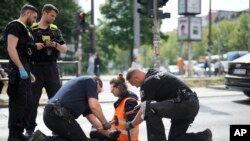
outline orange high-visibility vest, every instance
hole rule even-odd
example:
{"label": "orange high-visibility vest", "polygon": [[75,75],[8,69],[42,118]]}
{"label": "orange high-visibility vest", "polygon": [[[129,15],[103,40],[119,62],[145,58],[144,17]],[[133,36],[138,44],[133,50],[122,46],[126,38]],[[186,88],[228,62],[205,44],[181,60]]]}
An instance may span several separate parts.
{"label": "orange high-visibility vest", "polygon": [[[134,99],[130,97],[123,99],[116,109],[115,108],[115,112],[114,116],[117,116],[119,123],[119,125],[117,126],[113,124],[112,125],[113,128],[116,128],[121,131],[121,133],[118,139],[118,141],[129,141],[129,140],[128,136],[129,138],[128,131],[126,129],[125,124],[127,120],[126,121],[125,108],[125,104],[128,99]],[[129,131],[130,133],[131,141],[138,141],[139,133],[139,125],[135,127]]]}

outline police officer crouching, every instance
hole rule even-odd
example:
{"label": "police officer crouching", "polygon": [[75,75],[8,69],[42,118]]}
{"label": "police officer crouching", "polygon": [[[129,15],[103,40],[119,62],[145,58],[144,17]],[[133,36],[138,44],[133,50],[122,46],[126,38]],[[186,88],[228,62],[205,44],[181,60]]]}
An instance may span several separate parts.
{"label": "police officer crouching", "polygon": [[98,95],[101,91],[102,85],[102,81],[98,78],[89,77],[81,76],[83,77],[78,77],[70,80],[61,87],[54,97],[49,100],[49,104],[46,105],[44,110],[43,119],[46,126],[58,136],[47,137],[49,136],[44,135],[41,131],[37,130],[31,138],[31,141],[65,140],[72,141],[87,141],[89,140],[86,136],[84,132],[76,120],[81,115],[87,118],[90,123],[103,134],[110,137],[114,139],[118,138],[120,134],[120,131],[113,131],[109,130],[111,127],[111,123],[107,122],[102,110],[100,103],[98,101]]}
{"label": "police officer crouching", "polygon": [[162,72],[155,69],[149,69],[146,73],[142,70],[136,69],[130,69],[127,74],[126,78],[132,86],[140,87],[141,102],[142,101],[141,107],[133,121],[126,124],[127,129],[131,129],[142,122],[144,120],[146,121],[148,141],[166,141],[165,129],[161,118],[167,118],[171,119],[171,125],[168,138],[168,141],[212,141],[212,133],[210,129],[207,129],[202,132],[194,133],[186,133],[188,128],[195,118],[199,110],[199,101],[196,93],[191,90],[186,84],[173,75],[167,72]]}

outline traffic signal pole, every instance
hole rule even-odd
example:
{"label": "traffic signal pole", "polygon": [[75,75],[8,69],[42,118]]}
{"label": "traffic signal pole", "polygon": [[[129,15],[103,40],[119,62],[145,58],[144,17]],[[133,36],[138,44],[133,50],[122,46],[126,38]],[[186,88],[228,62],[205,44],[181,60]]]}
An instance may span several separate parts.
{"label": "traffic signal pole", "polygon": [[160,19],[158,17],[158,2],[159,1],[155,0],[153,2],[153,29],[152,27],[153,31],[153,44],[154,48],[155,60],[155,67],[158,68],[160,67]]}

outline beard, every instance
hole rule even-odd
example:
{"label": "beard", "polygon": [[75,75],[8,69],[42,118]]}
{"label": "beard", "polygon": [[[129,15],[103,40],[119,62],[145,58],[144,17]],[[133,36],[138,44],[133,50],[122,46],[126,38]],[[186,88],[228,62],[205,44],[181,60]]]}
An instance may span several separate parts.
{"label": "beard", "polygon": [[29,17],[26,24],[28,25],[26,26],[30,26],[34,23]]}

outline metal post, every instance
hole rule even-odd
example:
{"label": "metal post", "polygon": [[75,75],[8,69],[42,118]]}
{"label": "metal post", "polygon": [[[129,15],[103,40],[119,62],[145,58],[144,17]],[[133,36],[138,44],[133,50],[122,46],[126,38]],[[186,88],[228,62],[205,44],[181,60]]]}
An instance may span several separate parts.
{"label": "metal post", "polygon": [[192,56],[192,43],[190,40],[188,43],[188,77],[192,77],[193,73],[193,69],[192,58],[193,54]]}
{"label": "metal post", "polygon": [[153,2],[153,43],[154,47],[155,59],[155,67],[158,68],[160,67],[160,28],[159,23],[160,25],[160,20],[158,18],[157,11],[158,13],[157,5],[158,3],[157,2],[159,1],[155,0]]}
{"label": "metal post", "polygon": [[133,58],[134,58],[138,55],[137,53],[139,52],[140,46],[140,16],[138,12],[137,11],[137,10],[139,6],[137,2],[137,0],[134,0],[134,20],[133,18],[134,22],[134,47],[133,56],[134,54]]}
{"label": "metal post", "polygon": [[250,0],[249,1],[249,17],[248,21],[249,19],[248,28],[248,32],[249,30],[248,35],[248,50],[250,53]]}
{"label": "metal post", "polygon": [[77,76],[80,76],[81,74],[81,67],[82,53],[82,33],[83,33],[81,28],[78,36],[78,43],[77,56],[78,60],[77,71]]}
{"label": "metal post", "polygon": [[[95,28],[90,28],[91,33],[90,31],[91,39],[91,52],[94,54],[96,51],[96,45],[95,32]],[[91,25],[94,25],[94,0],[91,0]]]}
{"label": "metal post", "polygon": [[211,75],[211,58],[212,44],[212,32],[211,31],[212,23],[211,19],[212,21],[211,8],[211,0],[209,0],[209,24],[208,39],[208,46],[209,52],[208,50],[209,61],[208,59],[209,67],[209,73],[208,71],[209,74],[209,78]]}

